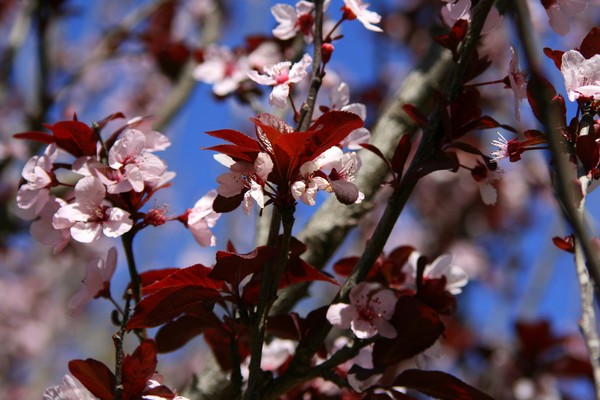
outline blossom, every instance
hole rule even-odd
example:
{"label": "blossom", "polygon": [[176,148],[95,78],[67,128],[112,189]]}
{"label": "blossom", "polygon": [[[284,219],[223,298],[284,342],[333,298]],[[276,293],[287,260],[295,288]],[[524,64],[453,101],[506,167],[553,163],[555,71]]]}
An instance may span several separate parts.
{"label": "blossom", "polygon": [[237,57],[226,47],[213,46],[208,47],[204,55],[204,61],[196,67],[193,74],[195,79],[213,85],[213,92],[219,96],[225,96],[236,90],[241,82],[247,78],[247,72],[250,71],[250,65],[247,57],[243,56]]}
{"label": "blossom", "polygon": [[549,23],[553,30],[560,35],[566,35],[569,31],[569,20],[572,16],[583,13],[587,8],[589,0],[547,0],[542,2],[543,5],[549,18]]}
{"label": "blossom", "polygon": [[344,13],[345,18],[350,20],[357,19],[361,22],[366,29],[377,32],[383,32],[381,28],[375,25],[381,21],[381,16],[375,12],[368,10],[369,4],[361,2],[363,0],[344,0],[345,5],[342,9]]}
{"label": "blossom", "polygon": [[[329,97],[331,106],[330,109],[351,112],[359,116],[364,122],[366,119],[366,105],[359,103],[350,103],[350,96],[349,87],[345,82],[341,82],[338,86],[331,90]],[[341,142],[340,146],[353,150],[357,150],[363,148],[358,144],[368,142],[370,136],[370,132],[366,128],[362,127],[353,131]]]}
{"label": "blossom", "polygon": [[513,92],[515,101],[515,116],[517,120],[520,120],[520,101],[527,97],[526,87],[526,83],[525,75],[518,67],[518,54],[513,46],[510,47],[511,55],[511,59],[509,65],[508,79],[510,84],[510,87]]}
{"label": "blossom", "polygon": [[[292,196],[297,200],[300,199],[306,204],[311,206],[316,203],[315,198],[318,190],[324,190],[330,192],[334,192],[339,201],[345,204],[360,203],[364,198],[364,194],[360,192],[353,182],[357,171],[360,167],[360,160],[355,152],[343,153],[342,149],[336,146],[333,146],[314,159],[303,164],[300,169],[301,178],[292,184],[291,189]],[[324,173],[329,170],[328,174]]]}
{"label": "blossom", "polygon": [[575,50],[569,50],[562,55],[561,72],[564,78],[566,88],[569,100],[574,101],[579,97],[592,98],[595,100],[600,100],[600,54],[596,54],[591,59],[586,59],[582,54]]}
{"label": "blossom", "polygon": [[[460,294],[462,292],[462,288],[468,283],[468,276],[462,268],[452,264],[453,258],[451,254],[443,254],[437,258],[430,264],[425,267],[423,274],[423,280],[432,279],[441,279],[443,276],[446,280],[445,290],[454,295]],[[418,260],[422,255],[414,250],[411,254],[407,262],[409,268],[409,272],[407,275],[407,281],[415,282],[417,274],[417,264]]]}
{"label": "blossom", "polygon": [[246,75],[252,80],[263,85],[270,85],[274,86],[269,98],[270,105],[280,108],[284,108],[288,97],[291,84],[300,82],[307,74],[307,69],[312,63],[311,55],[305,54],[299,62],[293,65],[288,61],[281,62],[273,65],[264,67],[263,70],[264,74],[260,74],[256,71],[251,71]]}
{"label": "blossom", "polygon": [[163,134],[152,129],[151,125],[154,119],[150,117],[142,117],[138,116],[127,121],[126,125],[128,129],[140,131],[144,136],[144,147],[145,151],[151,152],[164,150],[170,146],[171,144],[170,140]]}
{"label": "blossom", "polygon": [[303,0],[296,3],[295,8],[287,4],[276,4],[271,8],[271,12],[275,19],[279,24],[272,32],[275,37],[279,39],[285,40],[293,38],[297,32],[302,32],[307,43],[311,43],[313,39],[313,34],[314,16],[311,14],[314,9],[314,4]]}
{"label": "blossom", "polygon": [[187,225],[195,239],[201,246],[216,246],[216,238],[212,233],[209,228],[214,227],[221,214],[214,211],[212,207],[213,202],[217,195],[217,191],[212,190],[196,202],[193,208],[189,212],[187,221]]}
{"label": "blossom", "polygon": [[17,205],[22,211],[19,212],[19,216],[24,219],[32,219],[39,215],[49,198],[50,194],[49,188],[55,180],[53,169],[53,164],[57,155],[57,148],[55,144],[47,146],[42,156],[34,156],[28,160],[23,169],[22,176],[25,179],[26,183],[20,187],[17,193]]}
{"label": "blossom", "polygon": [[71,375],[65,375],[61,385],[50,387],[44,391],[42,400],[92,400],[96,398],[86,389],[80,386],[76,380]]}
{"label": "blossom", "polygon": [[69,229],[72,237],[79,242],[89,243],[99,238],[101,232],[110,237],[117,237],[129,231],[133,224],[129,213],[119,208],[106,206],[103,201],[107,190],[97,177],[84,177],[75,185],[75,202],[62,206],[54,215],[52,224],[55,229]]}
{"label": "blossom", "polygon": [[56,254],[66,247],[71,237],[69,229],[55,229],[52,224],[52,220],[55,213],[63,206],[67,204],[64,200],[51,195],[50,196],[44,207],[41,211],[38,219],[31,224],[30,229],[30,233],[36,241],[44,245],[53,247],[53,253]]}
{"label": "blossom", "polygon": [[232,197],[240,193],[245,190],[243,204],[243,209],[247,215],[252,207],[252,199],[263,209],[265,205],[265,201],[263,188],[266,183],[268,176],[273,169],[273,162],[270,156],[266,153],[260,152],[253,163],[242,161],[235,161],[229,156],[222,154],[215,155],[214,158],[222,164],[230,168],[230,172],[220,175],[217,179],[219,186],[217,189],[218,194],[224,197]]}
{"label": "blossom", "polygon": [[106,259],[96,257],[88,262],[84,279],[79,290],[71,299],[68,306],[71,311],[72,315],[77,315],[81,310],[91,299],[101,297],[108,297],[110,293],[110,282],[116,268],[117,256],[116,247],[111,247],[108,251]]}
{"label": "blossom", "polygon": [[[471,0],[460,0],[453,2],[446,2],[441,10],[442,19],[448,26],[452,26],[460,19],[470,22],[471,20]],[[480,34],[487,34],[496,28],[501,23],[502,17],[494,6],[488,14]]]}
{"label": "blossom", "polygon": [[394,327],[388,322],[392,317],[394,312],[397,299],[393,291],[383,288],[380,284],[362,282],[350,290],[350,304],[339,303],[331,305],[328,310],[326,316],[330,323],[345,329],[350,328],[357,337],[361,339],[367,339],[379,334],[384,337],[388,338],[392,338],[396,337],[397,333]]}

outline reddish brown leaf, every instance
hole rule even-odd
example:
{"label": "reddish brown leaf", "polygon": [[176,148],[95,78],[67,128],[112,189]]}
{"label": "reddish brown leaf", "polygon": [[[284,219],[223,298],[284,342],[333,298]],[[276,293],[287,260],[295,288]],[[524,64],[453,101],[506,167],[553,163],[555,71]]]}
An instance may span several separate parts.
{"label": "reddish brown leaf", "polygon": [[404,134],[400,140],[396,148],[393,156],[391,162],[393,171],[397,173],[401,177],[406,162],[410,153],[411,147],[411,143],[409,134]]}
{"label": "reddish brown leaf", "polygon": [[331,283],[335,285],[339,285],[335,279],[317,269],[300,258],[296,257],[290,259],[282,276],[279,286],[280,289],[299,283],[303,282],[322,281]]}
{"label": "reddish brown leaf", "polygon": [[175,320],[167,323],[159,329],[155,337],[157,344],[157,351],[160,353],[167,353],[179,349],[192,339],[202,333],[206,326],[205,321],[197,317],[185,315]]}
{"label": "reddish brown leaf", "polygon": [[341,276],[349,276],[359,259],[359,257],[349,257],[338,260],[334,265],[333,270]]}
{"label": "reddish brown leaf", "polygon": [[393,386],[403,386],[420,392],[431,397],[442,400],[493,400],[491,397],[467,384],[455,377],[446,373],[438,371],[413,370],[405,370],[398,376],[394,382]]}
{"label": "reddish brown leaf", "polygon": [[241,147],[252,149],[256,151],[260,151],[260,147],[257,141],[246,135],[240,132],[234,130],[228,129],[223,129],[221,130],[209,131],[205,133],[211,136],[222,139]]}
{"label": "reddish brown leaf", "polygon": [[142,289],[144,295],[150,294],[145,291],[145,287],[153,284],[165,278],[169,275],[180,270],[180,268],[165,268],[163,269],[151,270],[140,273],[140,277]]}
{"label": "reddish brown leaf", "polygon": [[586,59],[590,59],[595,55],[600,53],[600,29],[597,25],[590,30],[581,43],[579,51]]}
{"label": "reddish brown leaf", "polygon": [[19,139],[31,140],[46,144],[55,143],[55,138],[51,135],[47,133],[39,131],[31,131],[27,132],[19,133],[13,135],[14,138]]}
{"label": "reddish brown leaf", "polygon": [[552,240],[554,244],[554,245],[560,249],[570,253],[574,253],[574,247],[573,236],[571,235],[564,238],[558,237],[553,237]]}
{"label": "reddish brown leaf", "polygon": [[554,50],[547,47],[543,49],[544,54],[551,59],[552,59],[555,65],[559,70],[561,69],[562,61],[562,56],[564,52],[560,50]]}
{"label": "reddish brown leaf", "polygon": [[84,123],[77,121],[61,121],[51,125],[45,126],[51,130],[55,138],[56,144],[60,147],[76,157],[84,156],[93,156],[96,152],[97,137],[92,128]]}
{"label": "reddish brown leaf", "polygon": [[111,400],[114,398],[115,382],[115,377],[108,367],[101,362],[93,359],[89,358],[85,360],[73,360],[68,363],[68,367],[71,374],[81,382],[85,388],[89,390],[92,394],[102,400]]}
{"label": "reddish brown leaf", "polygon": [[216,257],[216,264],[210,272],[208,276],[212,279],[228,282],[235,287],[247,276],[261,269],[265,264],[269,260],[274,256],[274,248],[266,246],[259,246],[251,252],[246,254],[240,254],[221,251],[217,252]]}
{"label": "reddish brown leaf", "polygon": [[219,291],[224,287],[223,283],[213,280],[209,275],[213,269],[204,266],[201,264],[196,264],[186,268],[178,269],[173,273],[161,280],[145,287],[145,293],[151,294],[163,289],[170,288],[178,288],[194,286]]}
{"label": "reddish brown leaf", "polygon": [[225,197],[218,194],[213,203],[212,207],[214,211],[219,213],[223,213],[230,212],[238,208],[243,200],[245,192],[243,192],[237,195],[230,197]]}
{"label": "reddish brown leaf", "polygon": [[237,161],[245,161],[250,163],[254,163],[259,152],[258,150],[251,148],[234,145],[226,144],[219,145],[213,146],[205,149],[216,151],[227,155]]}
{"label": "reddish brown leaf", "polygon": [[375,146],[368,143],[360,143],[359,145],[364,148],[370,151],[380,158],[388,167],[391,170],[393,170],[392,165],[386,156],[382,153],[380,149]]}
{"label": "reddish brown leaf", "polygon": [[402,296],[397,300],[396,309],[394,315],[390,321],[397,331],[397,336],[392,339],[380,338],[375,342],[373,350],[373,361],[375,367],[385,367],[417,355],[433,345],[445,330],[444,326],[436,312],[417,299],[411,296]]}
{"label": "reddish brown leaf", "polygon": [[123,391],[122,396],[123,400],[139,398],[144,390],[147,382],[156,371],[157,360],[156,353],[157,355],[156,343],[150,339],[146,339],[142,341],[133,354],[125,356],[123,360],[122,373],[122,379]]}

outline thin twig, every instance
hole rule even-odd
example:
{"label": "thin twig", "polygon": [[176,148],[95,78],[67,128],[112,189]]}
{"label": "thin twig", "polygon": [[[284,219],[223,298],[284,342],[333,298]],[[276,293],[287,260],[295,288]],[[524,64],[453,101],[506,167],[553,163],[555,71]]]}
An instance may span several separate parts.
{"label": "thin twig", "polygon": [[123,388],[122,383],[123,343],[126,332],[126,327],[130,313],[130,307],[132,295],[131,289],[128,289],[126,295],[124,313],[123,312],[119,331],[113,336],[113,340],[115,347],[115,394],[115,400],[120,400]]}

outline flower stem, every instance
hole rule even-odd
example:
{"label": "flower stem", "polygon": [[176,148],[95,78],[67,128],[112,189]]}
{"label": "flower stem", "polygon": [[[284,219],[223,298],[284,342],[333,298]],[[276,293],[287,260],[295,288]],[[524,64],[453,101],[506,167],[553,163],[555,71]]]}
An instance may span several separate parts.
{"label": "flower stem", "polygon": [[134,300],[136,305],[141,299],[141,280],[139,275],[137,271],[135,260],[133,252],[133,241],[136,232],[133,229],[122,236],[122,243],[126,257],[127,261],[131,284],[132,291]]}

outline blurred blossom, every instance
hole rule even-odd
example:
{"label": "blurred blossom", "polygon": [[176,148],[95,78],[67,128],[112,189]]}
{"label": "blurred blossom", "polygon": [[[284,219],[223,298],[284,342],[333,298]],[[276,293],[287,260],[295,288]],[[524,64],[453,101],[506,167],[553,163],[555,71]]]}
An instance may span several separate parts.
{"label": "blurred blossom", "polygon": [[80,385],[78,381],[69,375],[66,374],[61,385],[50,387],[44,391],[42,400],[94,400],[95,398],[89,391]]}

